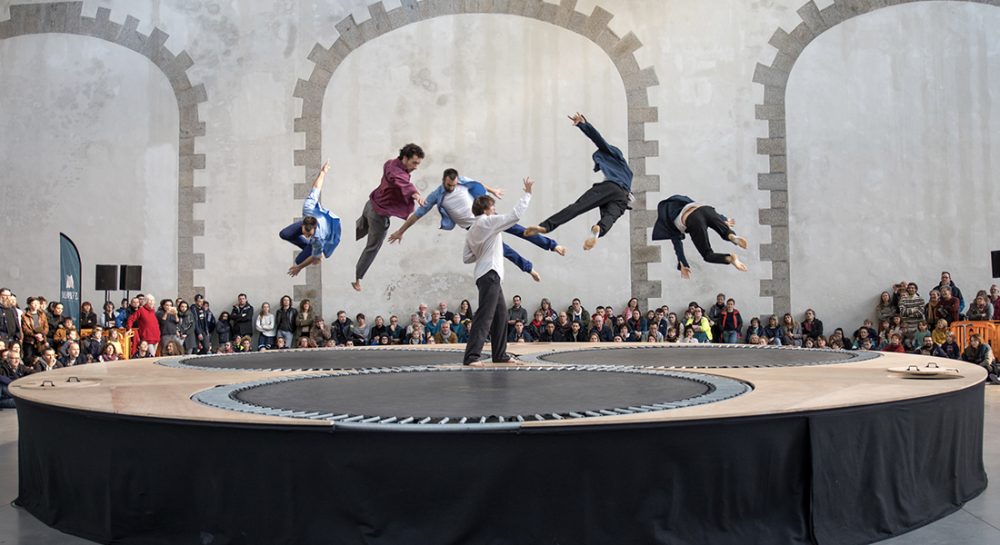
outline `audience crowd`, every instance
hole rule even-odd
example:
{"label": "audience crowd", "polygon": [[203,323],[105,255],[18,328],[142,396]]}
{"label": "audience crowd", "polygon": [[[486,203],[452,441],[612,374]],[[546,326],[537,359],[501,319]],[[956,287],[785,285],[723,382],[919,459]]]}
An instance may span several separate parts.
{"label": "audience crowd", "polygon": [[[443,300],[433,310],[423,303],[401,323],[398,315],[368,317],[360,312],[352,318],[342,309],[329,322],[315,312],[308,298],[296,303],[286,294],[273,309],[266,301],[256,309],[242,293],[230,310],[216,313],[200,293],[190,303],[182,299],[158,299],[150,293],[123,300],[117,308],[109,300],[98,310],[89,302],[82,303],[78,328],[61,303],[40,297],[27,297],[23,309],[9,289],[0,289],[0,407],[14,406],[5,386],[21,376],[51,369],[124,358],[123,346],[130,346],[129,358],[188,354],[233,353],[276,349],[405,344],[453,344],[466,342],[475,311],[467,299],[453,309]],[[959,359],[986,367],[990,384],[1000,384],[999,370],[988,342],[973,334],[966,346],[959,346],[949,324],[962,319],[977,321],[1000,320],[1000,290],[996,284],[967,300],[946,271],[924,299],[915,282],[902,281],[881,293],[871,317],[855,328],[828,328],[811,308],[798,319],[792,315],[744,318],[735,300],[720,293],[706,309],[695,301],[674,312],[666,305],[653,309],[640,309],[634,297],[621,308],[606,305],[587,310],[578,297],[562,310],[543,298],[531,314],[515,294],[508,310],[508,341],[515,343],[550,342],[719,343],[898,352]]]}

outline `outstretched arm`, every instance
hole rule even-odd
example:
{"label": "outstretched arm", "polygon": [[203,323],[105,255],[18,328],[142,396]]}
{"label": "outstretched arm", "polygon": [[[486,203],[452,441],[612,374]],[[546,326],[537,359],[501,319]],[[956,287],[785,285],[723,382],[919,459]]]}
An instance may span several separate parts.
{"label": "outstretched arm", "polygon": [[320,256],[311,256],[300,264],[296,264],[290,267],[288,271],[288,276],[294,277],[298,275],[302,270],[311,265],[320,263],[322,259]]}
{"label": "outstretched arm", "polygon": [[601,150],[608,152],[610,152],[610,146],[606,140],[601,135],[586,119],[583,115],[578,112],[574,115],[568,116],[572,123],[576,126]]}
{"label": "outstretched arm", "polygon": [[401,242],[404,233],[423,216],[412,212],[396,232],[391,233],[388,237],[390,244],[392,243]]}
{"label": "outstretched arm", "polygon": [[326,173],[329,171],[330,167],[329,159],[322,166],[316,178],[313,183],[312,188],[314,190],[321,191],[325,178]]}
{"label": "outstretched arm", "polygon": [[685,256],[683,246],[683,239],[679,238],[671,239],[678,262],[677,267],[681,274],[682,278],[686,279],[690,278],[691,271]]}

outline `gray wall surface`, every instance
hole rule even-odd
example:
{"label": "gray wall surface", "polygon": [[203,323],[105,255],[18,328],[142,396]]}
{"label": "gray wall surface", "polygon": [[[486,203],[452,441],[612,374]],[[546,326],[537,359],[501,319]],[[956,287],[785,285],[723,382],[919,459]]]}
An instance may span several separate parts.
{"label": "gray wall surface", "polygon": [[[500,210],[511,206],[524,175],[539,180],[527,221],[536,222],[577,197],[591,182],[589,143],[564,117],[580,109],[637,164],[643,198],[591,255],[579,249],[594,212],[554,233],[572,252],[565,259],[514,240],[544,276],[541,285],[510,267],[505,291],[523,294],[529,309],[544,295],[560,306],[579,295],[587,306],[623,305],[636,285],[650,304],[708,303],[722,290],[750,314],[813,307],[828,323],[850,325],[872,309],[877,291],[905,277],[927,287],[947,268],[966,291],[989,285],[987,251],[1000,245],[988,222],[997,204],[991,161],[996,120],[989,100],[1000,66],[996,6],[969,2],[899,2],[773,0],[768,2],[669,0],[535,2],[531,1],[360,1],[255,2],[175,0],[131,2],[120,0],[24,11],[22,2],[0,2],[0,145],[3,224],[8,228],[0,274],[20,296],[56,291],[58,231],[66,232],[81,246],[87,299],[100,299],[91,289],[94,263],[144,264],[144,289],[163,296],[203,289],[218,311],[244,290],[255,304],[321,284],[324,311],[408,312],[420,302],[472,297],[471,268],[460,263],[461,233],[438,231],[435,212],[410,231],[402,243],[384,248],[358,296],[348,286],[361,245],[352,238],[353,224],[386,159],[409,140],[422,144],[429,156],[413,180],[430,190],[448,165],[508,190]],[[704,264],[688,242],[695,276],[686,282],[678,276],[670,246],[647,240],[656,202],[682,192],[735,218],[752,247],[743,254],[751,272]],[[317,278],[285,277],[293,251],[276,233],[300,213],[302,184],[325,157],[334,163],[323,202],[345,220],[345,240]],[[306,85],[341,36],[381,31],[342,57],[323,88]],[[115,28],[114,38],[73,35],[80,28]],[[377,25],[402,13],[415,21],[390,31]],[[477,12],[432,17],[429,9]],[[103,229],[117,233],[111,245]]]}

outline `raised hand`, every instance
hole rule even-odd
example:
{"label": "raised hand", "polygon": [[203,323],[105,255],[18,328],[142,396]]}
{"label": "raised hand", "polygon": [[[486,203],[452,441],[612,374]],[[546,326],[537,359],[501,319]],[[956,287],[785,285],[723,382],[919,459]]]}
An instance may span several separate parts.
{"label": "raised hand", "polygon": [[574,114],[567,117],[572,121],[574,126],[578,125],[581,123],[587,122],[585,118],[581,113],[577,112]]}
{"label": "raised hand", "polygon": [[328,160],[326,161],[325,161],[320,170],[321,173],[326,174],[330,169],[330,161]]}
{"label": "raised hand", "polygon": [[301,269],[298,265],[294,265],[289,268],[287,273],[290,277],[294,277],[298,275],[301,270]]}
{"label": "raised hand", "polygon": [[523,188],[525,193],[532,193],[532,189],[535,182],[529,177],[525,177],[523,180]]}
{"label": "raised hand", "polygon": [[488,191],[491,194],[497,199],[502,199],[504,194],[504,193],[503,189],[499,188],[489,188]]}

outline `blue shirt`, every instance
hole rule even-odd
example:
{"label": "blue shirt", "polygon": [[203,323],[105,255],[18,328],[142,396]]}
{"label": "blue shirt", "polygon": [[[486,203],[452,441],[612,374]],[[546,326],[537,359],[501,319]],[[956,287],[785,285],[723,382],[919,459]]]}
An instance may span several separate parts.
{"label": "blue shirt", "polygon": [[327,258],[329,258],[340,242],[341,233],[340,218],[319,204],[320,190],[313,188],[304,202],[302,215],[315,217],[317,221],[317,226],[314,236],[308,240],[312,248],[312,255],[317,256],[321,254]]}
{"label": "blue shirt", "polygon": [[[442,184],[427,196],[424,206],[419,207],[414,213],[417,218],[422,217],[436,205],[441,216],[440,229],[447,230],[451,230],[455,228],[455,223],[442,205],[443,199],[445,194],[445,190]],[[465,177],[459,176],[458,181],[459,185],[466,187],[473,199],[487,194],[485,187],[482,183]]]}
{"label": "blue shirt", "polygon": [[627,161],[620,149],[609,144],[589,122],[583,122],[577,125],[583,133],[591,139],[598,149],[592,155],[594,162],[594,172],[601,171],[606,179],[620,186],[627,191],[631,191],[631,186],[633,175]]}

